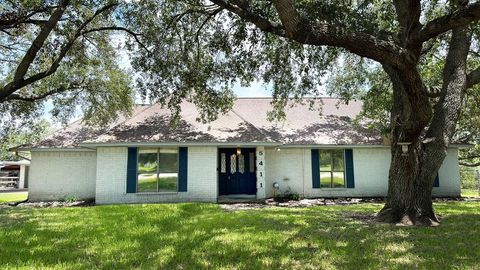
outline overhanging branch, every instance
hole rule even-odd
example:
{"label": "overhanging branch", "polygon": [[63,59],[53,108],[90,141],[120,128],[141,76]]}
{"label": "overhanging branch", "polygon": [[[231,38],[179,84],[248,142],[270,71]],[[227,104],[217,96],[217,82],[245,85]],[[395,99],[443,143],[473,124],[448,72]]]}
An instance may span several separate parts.
{"label": "overhanging branch", "polygon": [[468,167],[476,167],[480,166],[480,162],[473,163],[463,162],[459,162],[459,166],[460,165]]}
{"label": "overhanging branch", "polygon": [[470,88],[479,83],[480,83],[480,67],[470,72],[467,76],[467,88]]}
{"label": "overhanging branch", "polygon": [[139,38],[142,34],[136,33],[128,29],[128,28],[116,26],[109,26],[107,27],[102,27],[90,29],[82,32],[81,35],[83,35],[94,32],[103,31],[110,31],[108,30],[115,31],[122,31],[127,33],[132,36],[139,45],[148,52],[151,53],[151,51],[143,44]]}
{"label": "overhanging branch", "polygon": [[365,57],[399,68],[405,68],[405,59],[409,59],[407,52],[393,41],[383,40],[367,33],[353,31],[342,27],[327,23],[319,22],[307,22],[300,17],[293,6],[292,1],[274,1],[275,7],[282,22],[281,26],[257,14],[249,8],[248,1],[236,0],[229,1],[221,0],[210,0],[214,3],[237,15],[243,19],[257,26],[260,30],[293,40],[303,44],[320,46],[324,45],[344,48],[349,51],[363,57]]}
{"label": "overhanging branch", "polygon": [[232,1],[218,0],[210,0],[210,1],[223,8],[237,15],[243,19],[252,23],[256,26],[261,30],[267,32],[272,33],[279,36],[286,37],[285,28],[284,30],[283,26],[272,22],[267,19],[260,16],[249,9],[245,1],[237,0]]}
{"label": "overhanging branch", "polygon": [[410,60],[407,52],[393,41],[383,40],[375,36],[362,32],[357,32],[331,23],[319,22],[320,21],[310,22],[303,18],[295,8],[292,0],[274,0],[273,2],[281,20],[286,30],[287,37],[303,44],[307,44],[319,46],[325,45],[329,46],[340,47],[360,56],[369,58],[396,68],[404,69],[406,60]]}
{"label": "overhanging branch", "polygon": [[[27,68],[20,63],[19,67],[22,66],[22,69],[15,72],[14,79],[0,90],[0,103],[6,100],[8,96],[12,95],[16,91],[24,87],[53,74],[58,68],[61,62],[73,45],[77,38],[81,36],[83,31],[89,23],[90,23],[98,16],[102,13],[118,5],[118,3],[113,3],[106,5],[99,9],[90,17],[81,24],[77,29],[75,33],[61,49],[56,59],[52,63],[49,68],[41,72],[35,74],[27,78],[24,77],[28,68],[35,58],[36,53],[40,50],[43,45],[43,42],[40,44],[34,41],[31,46],[34,47],[35,55],[29,54],[28,50],[23,60],[25,59],[29,60]],[[55,25],[51,26],[48,22],[43,27],[51,27],[50,32]],[[59,20],[62,14],[57,14],[55,19]],[[66,6],[69,0],[62,1]],[[45,33],[43,34],[41,39],[46,39]],[[40,35],[43,31],[40,31]]]}
{"label": "overhanging branch", "polygon": [[472,22],[480,19],[480,1],[478,1],[473,3],[459,9],[454,12],[444,16],[440,17],[429,22],[425,24],[419,32],[417,38],[420,42],[426,41],[437,36],[454,28],[467,25]]}

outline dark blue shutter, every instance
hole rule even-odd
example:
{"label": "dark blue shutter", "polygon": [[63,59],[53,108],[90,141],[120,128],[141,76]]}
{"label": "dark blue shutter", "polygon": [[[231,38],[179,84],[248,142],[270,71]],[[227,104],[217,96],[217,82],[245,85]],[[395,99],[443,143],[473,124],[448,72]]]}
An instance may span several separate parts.
{"label": "dark blue shutter", "polygon": [[126,192],[129,193],[136,193],[137,181],[137,168],[138,164],[137,160],[138,152],[138,148],[134,147],[130,147],[128,148],[127,169],[127,179]]}
{"label": "dark blue shutter", "polygon": [[346,176],[347,188],[353,188],[355,187],[354,174],[353,153],[352,149],[345,149],[345,172]]}
{"label": "dark blue shutter", "polygon": [[179,150],[179,173],[178,177],[179,185],[179,192],[186,192],[187,190],[188,167],[188,148],[186,147],[180,147]]}
{"label": "dark blue shutter", "polygon": [[320,180],[319,161],[319,150],[317,149],[312,149],[311,152],[311,157],[312,177],[312,188],[320,188]]}
{"label": "dark blue shutter", "polygon": [[439,175],[437,172],[437,174],[434,181],[433,186],[434,187],[439,187]]}

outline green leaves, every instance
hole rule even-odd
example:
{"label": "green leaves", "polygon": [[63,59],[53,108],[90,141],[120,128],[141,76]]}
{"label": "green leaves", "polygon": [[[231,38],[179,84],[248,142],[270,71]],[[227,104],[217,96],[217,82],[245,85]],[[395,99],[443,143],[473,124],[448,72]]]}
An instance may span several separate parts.
{"label": "green leaves", "polygon": [[[50,100],[54,106],[51,115],[59,121],[65,123],[82,112],[87,122],[93,125],[104,125],[111,121],[115,120],[119,113],[129,114],[133,103],[133,97],[131,81],[131,75],[119,66],[118,42],[111,42],[118,38],[112,31],[88,31],[95,29],[114,26],[122,22],[116,20],[114,11],[116,4],[112,1],[91,0],[93,1],[70,1],[69,5],[31,64],[25,77],[27,78],[53,70],[53,74],[35,81],[16,91],[14,96],[1,104],[0,112],[8,116],[0,119],[0,126],[7,125],[10,121],[26,120],[33,116],[42,114],[46,100]],[[35,38],[42,23],[30,22],[34,20],[38,21],[47,20],[52,12],[56,7],[54,2],[22,1],[17,3],[9,2],[2,4],[2,15],[14,12],[20,12],[13,17],[16,21],[7,27],[6,32],[0,32],[0,43],[4,57],[12,60],[0,68],[0,86],[4,86],[12,80],[18,64],[27,49]],[[33,14],[27,22],[22,14]],[[59,66],[54,65],[56,61],[61,61]],[[62,51],[68,49],[63,57]]]}
{"label": "green leaves", "polygon": [[35,121],[29,125],[20,126],[12,125],[3,126],[4,130],[0,131],[0,160],[4,161],[18,160],[21,158],[14,153],[9,151],[10,148],[25,144],[34,142],[44,137],[51,129],[49,122],[44,120],[39,121]]}

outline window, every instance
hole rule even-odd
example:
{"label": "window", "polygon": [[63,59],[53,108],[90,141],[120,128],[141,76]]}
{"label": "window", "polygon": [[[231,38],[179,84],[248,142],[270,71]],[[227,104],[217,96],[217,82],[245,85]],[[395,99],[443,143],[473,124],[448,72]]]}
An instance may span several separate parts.
{"label": "window", "polygon": [[236,173],[236,158],[237,158],[236,154],[232,154],[230,157],[230,173],[232,174]]}
{"label": "window", "polygon": [[161,148],[159,149],[139,149],[138,160],[137,191],[138,192],[178,192],[178,149],[174,148]]}
{"label": "window", "polygon": [[320,158],[319,156],[320,178],[320,188],[345,188],[345,181],[344,158],[344,150],[319,150]]}
{"label": "window", "polygon": [[238,157],[238,172],[242,174],[244,173],[245,169],[244,159],[244,155],[240,154]]}
{"label": "window", "polygon": [[225,153],[221,153],[221,173],[226,173],[226,155]]}
{"label": "window", "polygon": [[254,173],[255,171],[255,159],[254,152],[250,152],[249,155],[249,169],[250,173]]}

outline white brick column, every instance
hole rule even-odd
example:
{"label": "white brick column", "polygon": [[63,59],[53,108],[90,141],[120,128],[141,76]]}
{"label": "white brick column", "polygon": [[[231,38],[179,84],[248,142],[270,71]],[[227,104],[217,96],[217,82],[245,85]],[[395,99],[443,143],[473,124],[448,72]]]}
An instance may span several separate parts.
{"label": "white brick column", "polygon": [[266,196],[265,187],[266,189],[265,176],[265,150],[263,146],[258,146],[256,149],[256,161],[257,169],[256,173],[257,179],[257,193],[256,195],[257,199],[264,199]]}
{"label": "white brick column", "polygon": [[23,189],[25,186],[25,179],[26,165],[20,165],[19,180],[18,187],[19,189]]}

